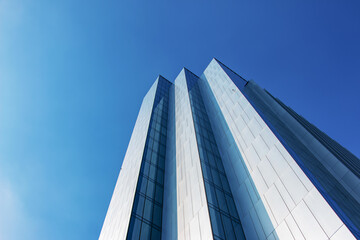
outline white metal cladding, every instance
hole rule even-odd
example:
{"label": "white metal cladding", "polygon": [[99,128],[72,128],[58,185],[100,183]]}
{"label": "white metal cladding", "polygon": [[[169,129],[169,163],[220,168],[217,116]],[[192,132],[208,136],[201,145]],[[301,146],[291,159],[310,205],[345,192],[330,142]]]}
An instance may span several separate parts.
{"label": "white metal cladding", "polygon": [[152,86],[144,98],[137,118],[136,122],[123,162],[115,188],[99,238],[101,240],[116,240],[125,239],[129,224],[132,208],[134,198],[142,159],[149,125],[154,101],[158,82],[158,78]]}
{"label": "white metal cladding", "polygon": [[[222,69],[217,61],[213,60],[209,65],[202,76],[202,80],[208,84],[225,121],[227,126],[219,124],[214,131],[216,137],[228,128],[235,141],[237,147],[241,154],[241,158],[234,154],[234,146],[225,147],[223,140],[218,144],[222,154],[227,153],[224,162],[224,167],[228,174],[229,181],[246,236],[251,239],[354,239],[353,236],[326,201],[302,171],[295,161],[226,73]],[[224,137],[229,133],[223,132]],[[264,217],[264,208],[267,212]],[[214,119],[211,120],[213,126]]]}
{"label": "white metal cladding", "polygon": [[206,197],[200,162],[196,139],[195,132],[190,103],[186,82],[184,68],[174,82],[175,86],[175,115],[176,137],[176,168],[177,190],[177,201],[178,239],[212,239],[212,232]]}
{"label": "white metal cladding", "polygon": [[307,130],[283,108],[272,98],[268,94],[264,94],[264,90],[254,83],[252,83],[254,91],[261,95],[261,96],[271,107],[274,112],[289,126],[289,130],[292,131],[307,148],[335,178],[359,203],[360,201],[360,182],[357,176],[354,174],[322,144]]}

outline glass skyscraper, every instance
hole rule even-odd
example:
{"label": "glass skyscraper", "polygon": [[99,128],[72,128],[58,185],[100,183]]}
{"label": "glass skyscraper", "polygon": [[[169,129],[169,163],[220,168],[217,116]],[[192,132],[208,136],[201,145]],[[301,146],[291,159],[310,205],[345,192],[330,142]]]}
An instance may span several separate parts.
{"label": "glass skyscraper", "polygon": [[360,238],[360,163],[359,159],[278,99],[252,81],[247,81],[214,58],[200,77],[184,68],[172,84],[160,75],[144,98],[123,163],[99,239],[103,240],[134,239],[322,239],[340,240]]}

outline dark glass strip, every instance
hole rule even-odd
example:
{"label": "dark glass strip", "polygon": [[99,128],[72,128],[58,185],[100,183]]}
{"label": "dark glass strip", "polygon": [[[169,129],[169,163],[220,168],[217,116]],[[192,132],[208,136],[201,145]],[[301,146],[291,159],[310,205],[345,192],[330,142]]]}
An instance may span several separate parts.
{"label": "dark glass strip", "polygon": [[127,236],[127,239],[161,239],[162,223],[162,218],[164,183],[165,156],[166,152],[167,127],[169,92],[170,82],[160,76],[157,87],[146,141],[135,195]]}

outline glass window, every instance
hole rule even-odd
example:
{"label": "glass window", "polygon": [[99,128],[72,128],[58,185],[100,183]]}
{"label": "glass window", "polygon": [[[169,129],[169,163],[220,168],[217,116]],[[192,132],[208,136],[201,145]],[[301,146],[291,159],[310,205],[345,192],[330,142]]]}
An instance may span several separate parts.
{"label": "glass window", "polygon": [[209,138],[210,140],[208,133],[208,132],[209,131],[205,130],[204,129],[203,134],[205,138]]}
{"label": "glass window", "polygon": [[143,174],[147,176],[148,176],[148,175],[150,164],[146,162],[144,162],[143,165]]}
{"label": "glass window", "polygon": [[232,221],[233,227],[236,237],[236,239],[241,240],[245,240],[245,238],[244,234],[242,230],[242,226],[240,225],[241,224],[234,221]]}
{"label": "glass window", "polygon": [[212,147],[211,148],[211,144],[209,140],[204,138],[205,145],[207,148],[207,149],[211,151]]}
{"label": "glass window", "polygon": [[155,141],[159,141],[160,137],[160,132],[159,131],[155,131],[155,136],[154,137]]}
{"label": "glass window", "polygon": [[160,148],[159,151],[160,155],[165,156],[166,152],[166,146],[162,144],[160,144]]}
{"label": "glass window", "polygon": [[155,129],[160,132],[161,127],[159,123],[156,123]]}
{"label": "glass window", "polygon": [[227,209],[225,197],[223,192],[218,189],[216,189],[216,195],[219,202],[219,208],[223,211],[227,213],[228,213],[228,210]]}
{"label": "glass window", "polygon": [[153,148],[154,152],[156,150],[157,151],[159,147],[159,140],[158,140],[154,142]]}
{"label": "glass window", "polygon": [[212,168],[211,170],[213,178],[213,180],[214,184],[221,188],[222,188],[221,182],[219,177],[219,173],[215,170]]}
{"label": "glass window", "polygon": [[[198,138],[197,136],[197,141],[198,145],[202,145],[202,143],[203,145],[202,140],[198,132],[197,134]],[[201,154],[200,153],[200,158],[203,159],[203,155]]]}
{"label": "glass window", "polygon": [[220,157],[216,157],[218,158],[218,161],[216,161],[218,170],[223,173],[225,172],[223,166],[222,162],[221,161]]}
{"label": "glass window", "polygon": [[157,226],[161,227],[162,217],[162,211],[161,207],[155,204],[154,205],[153,220],[153,224],[155,224]]}
{"label": "glass window", "polygon": [[158,165],[163,171],[165,167],[165,162],[163,158],[161,158],[163,159],[158,162]]}
{"label": "glass window", "polygon": [[238,216],[235,204],[233,198],[226,194],[225,195],[225,196],[228,208],[229,208],[229,212],[232,217],[237,218],[238,218]]}
{"label": "glass window", "polygon": [[161,129],[161,133],[164,135],[166,135],[167,132],[166,127],[162,126]]}
{"label": "glass window", "polygon": [[203,147],[199,147],[199,153],[201,161],[203,158],[204,160],[204,152],[202,148]]}
{"label": "glass window", "polygon": [[154,129],[150,129],[150,131],[149,135],[152,137],[154,137]]}
{"label": "glass window", "polygon": [[147,148],[146,150],[146,154],[145,157],[146,155],[145,159],[148,161],[152,160],[151,159],[151,150]]}
{"label": "glass window", "polygon": [[127,236],[127,239],[132,240],[138,240],[140,235],[140,233],[141,221],[135,217],[132,217],[131,220]]}
{"label": "glass window", "polygon": [[140,176],[139,179],[138,187],[139,185],[140,187],[139,192],[142,192],[140,193],[146,194],[147,183],[147,179],[144,178]]}
{"label": "glass window", "polygon": [[133,211],[138,215],[141,216],[143,215],[143,211],[145,199],[144,197],[138,194],[135,196],[134,209]]}
{"label": "glass window", "polygon": [[217,168],[216,165],[214,157],[212,154],[213,153],[207,152],[207,155],[209,163],[211,166]]}
{"label": "glass window", "polygon": [[214,181],[212,179],[211,172],[210,168],[205,164],[203,163],[201,164],[202,168],[202,171],[204,179],[209,180],[210,182]]}
{"label": "glass window", "polygon": [[211,223],[213,232],[213,234],[223,239],[225,239],[224,233],[220,216],[220,213],[214,210],[213,208],[209,207],[209,211],[211,219]]}
{"label": "glass window", "polygon": [[151,237],[151,239],[158,240],[156,239],[161,239],[161,235],[160,231],[154,228],[152,228]]}
{"label": "glass window", "polygon": [[163,198],[163,188],[158,185],[156,185],[156,189],[155,200],[156,201],[161,204],[162,204]]}
{"label": "glass window", "polygon": [[212,204],[217,207],[218,207],[218,203],[217,203],[215,191],[214,187],[209,184],[210,183],[205,182],[206,192],[208,202]]}
{"label": "glass window", "polygon": [[221,216],[225,232],[226,239],[235,239],[234,230],[233,232],[232,224],[230,218],[225,216],[222,213]]}
{"label": "glass window", "polygon": [[158,169],[157,172],[157,183],[158,183],[162,185],[163,185],[164,179],[164,174],[162,170],[160,169]]}
{"label": "glass window", "polygon": [[148,197],[153,198],[155,187],[155,183],[151,182],[153,181],[148,181],[148,184],[146,194]]}
{"label": "glass window", "polygon": [[151,163],[156,165],[157,163],[157,155],[154,151],[151,158]]}
{"label": "glass window", "polygon": [[145,240],[149,239],[151,229],[150,225],[146,224],[148,223],[142,222],[141,231],[141,235],[140,239],[143,240]]}
{"label": "glass window", "polygon": [[153,205],[152,201],[148,200],[150,199],[145,199],[145,205],[144,209],[143,218],[151,222],[152,217]]}
{"label": "glass window", "polygon": [[210,148],[213,149],[217,149],[217,147],[214,142],[211,142]]}
{"label": "glass window", "polygon": [[149,177],[154,180],[156,179],[156,167],[153,165],[151,165],[150,168]]}
{"label": "glass window", "polygon": [[154,140],[154,138],[150,137],[148,137],[148,149],[149,151],[152,147]]}
{"label": "glass window", "polygon": [[219,175],[222,183],[222,188],[223,186],[224,191],[231,193],[229,185],[227,180],[225,176],[226,175],[221,174]]}
{"label": "glass window", "polygon": [[166,144],[166,136],[165,135],[161,135],[160,140],[161,145],[162,144]]}

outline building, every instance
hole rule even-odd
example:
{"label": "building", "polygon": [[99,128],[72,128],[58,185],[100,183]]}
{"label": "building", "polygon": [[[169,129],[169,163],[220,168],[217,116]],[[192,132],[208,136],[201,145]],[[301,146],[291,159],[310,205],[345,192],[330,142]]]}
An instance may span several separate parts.
{"label": "building", "polygon": [[184,68],[172,84],[160,75],[144,98],[123,163],[100,236],[99,240],[122,239],[317,239],[339,240],[360,238],[360,160],[351,153],[279,100],[252,81],[247,81],[214,58],[200,77]]}

